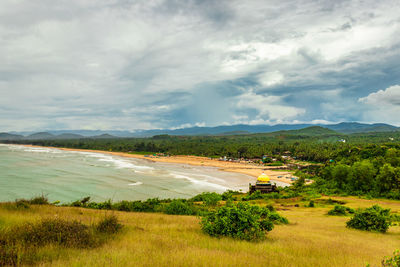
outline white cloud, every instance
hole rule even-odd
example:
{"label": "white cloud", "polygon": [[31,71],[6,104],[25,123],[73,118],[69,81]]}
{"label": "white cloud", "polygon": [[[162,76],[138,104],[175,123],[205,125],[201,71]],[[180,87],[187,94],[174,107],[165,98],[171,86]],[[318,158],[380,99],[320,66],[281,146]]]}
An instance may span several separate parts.
{"label": "white cloud", "polygon": [[386,105],[395,106],[399,106],[400,108],[400,85],[396,85],[388,87],[384,90],[380,90],[374,93],[372,93],[365,97],[359,99],[359,101],[367,104],[375,106],[384,108]]}
{"label": "white cloud", "polygon": [[[326,86],[332,88],[345,87],[342,91],[353,90],[352,86],[361,80],[351,71],[396,57],[400,40],[399,13],[400,3],[396,1],[320,1],[304,0],[282,1],[275,0],[194,1],[185,2],[162,0],[153,1],[61,0],[56,2],[49,0],[28,1],[3,0],[0,9],[0,130],[39,130],[43,128],[75,128],[92,127],[128,129],[149,128],[168,128],[183,125],[194,125],[200,121],[208,125],[234,121],[273,123],[278,121],[326,119],[335,106],[340,92],[319,87]],[[297,103],[286,100],[296,95],[299,87],[306,91],[314,91],[324,102],[311,118],[301,118],[310,114],[309,102]],[[212,114],[198,118],[198,114],[180,114],[179,110],[197,101],[199,107],[212,103]],[[198,98],[197,90],[200,86],[218,90],[225,86],[224,94],[214,99]],[[341,114],[350,113],[358,96],[344,101],[352,107],[340,106]],[[244,94],[237,96],[236,87],[243,87]],[[266,94],[261,91],[270,87],[274,94]],[[369,55],[357,54],[377,50]],[[384,76],[378,68],[374,74]]]}
{"label": "white cloud", "polygon": [[364,120],[368,121],[381,122],[392,123],[390,124],[400,125],[400,116],[399,118],[400,110],[400,85],[395,85],[389,87],[384,90],[380,90],[365,97],[359,99],[359,102],[364,104],[367,106],[367,110],[364,115]]}
{"label": "white cloud", "polygon": [[276,96],[270,96],[258,95],[251,90],[250,91],[241,95],[237,97],[238,99],[236,106],[240,110],[257,110],[256,118],[251,121],[263,121],[267,120],[271,122],[273,121],[280,122],[290,119],[293,119],[302,114],[306,112],[304,109],[287,106],[282,103],[282,97]]}
{"label": "white cloud", "polygon": [[259,82],[260,82],[262,86],[268,87],[280,84],[284,81],[284,77],[282,73],[278,71],[273,71],[271,72],[267,72],[260,75],[259,76]]}

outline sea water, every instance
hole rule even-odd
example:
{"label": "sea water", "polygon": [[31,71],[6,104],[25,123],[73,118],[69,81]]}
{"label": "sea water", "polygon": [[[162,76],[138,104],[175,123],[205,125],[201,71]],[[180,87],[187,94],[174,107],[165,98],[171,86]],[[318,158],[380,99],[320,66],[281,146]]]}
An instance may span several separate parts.
{"label": "sea water", "polygon": [[73,151],[67,151],[54,148],[31,147],[0,144],[0,201],[11,201],[21,198],[30,198],[41,195],[47,196],[50,201],[60,201],[64,203],[74,201],[89,196],[96,201],[102,201],[110,199],[114,201],[125,200],[144,200],[150,198],[189,198],[202,192],[223,192],[227,190],[247,190],[249,182],[254,182],[254,178],[241,174],[219,171],[218,168],[154,162],[142,159],[129,158],[100,153]]}

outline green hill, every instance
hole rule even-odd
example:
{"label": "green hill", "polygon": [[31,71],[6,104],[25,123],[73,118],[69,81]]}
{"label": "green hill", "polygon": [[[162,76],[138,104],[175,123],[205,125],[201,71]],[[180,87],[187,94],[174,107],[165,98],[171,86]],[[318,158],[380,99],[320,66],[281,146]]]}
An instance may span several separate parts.
{"label": "green hill", "polygon": [[341,134],[333,130],[329,129],[319,126],[311,126],[305,128],[293,130],[283,131],[279,131],[265,134],[261,134],[261,135],[272,136],[282,136],[301,137],[312,137],[325,136],[323,137],[330,136],[340,136]]}
{"label": "green hill", "polygon": [[24,136],[20,135],[5,133],[0,133],[0,140],[19,140],[23,138],[23,137]]}

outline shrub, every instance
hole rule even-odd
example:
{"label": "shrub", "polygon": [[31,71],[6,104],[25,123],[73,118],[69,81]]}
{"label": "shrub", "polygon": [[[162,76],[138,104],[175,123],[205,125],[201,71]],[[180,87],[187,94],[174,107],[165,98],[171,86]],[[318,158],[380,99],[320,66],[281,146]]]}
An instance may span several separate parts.
{"label": "shrub", "polygon": [[222,196],[221,195],[214,192],[204,192],[190,199],[191,201],[196,202],[202,201],[206,206],[215,206],[219,203],[218,202],[222,200]]}
{"label": "shrub", "polygon": [[118,222],[118,218],[114,215],[110,215],[108,216],[107,216],[99,222],[96,226],[96,230],[101,233],[113,234],[118,232],[122,229],[123,225]]}
{"label": "shrub", "polygon": [[19,200],[14,201],[16,202],[9,202],[5,203],[3,207],[9,210],[26,210],[30,208],[29,202],[27,200],[21,199]]}
{"label": "shrub", "polygon": [[265,239],[266,232],[270,231],[274,228],[274,223],[287,223],[287,220],[276,213],[271,211],[267,208],[262,208],[258,206],[252,206],[247,203],[240,202],[237,204],[225,205],[216,211],[212,211],[202,218],[201,223],[202,230],[209,235],[217,237],[226,236],[239,239],[254,241]]}
{"label": "shrub", "polygon": [[391,223],[390,213],[390,209],[384,209],[377,205],[371,207],[364,210],[358,210],[355,214],[347,223],[347,227],[357,229],[369,231],[375,231],[383,233],[387,231]]}
{"label": "shrub", "polygon": [[89,230],[89,227],[77,221],[69,221],[58,219],[45,219],[38,223],[34,224],[30,223],[14,228],[13,234],[16,239],[22,241],[25,245],[40,246],[52,243],[67,247],[77,247],[81,248],[86,247],[90,247],[94,245],[95,241],[93,236]]}
{"label": "shrub", "polygon": [[396,224],[400,223],[400,215],[398,214],[393,214],[393,212],[390,216],[391,221],[392,225],[398,225]]}
{"label": "shrub", "polygon": [[262,199],[264,198],[263,194],[258,190],[256,191],[251,194],[249,194],[243,197],[242,200],[245,201],[251,200]]}
{"label": "shrub", "polygon": [[186,201],[180,200],[173,200],[172,202],[168,204],[165,208],[165,213],[169,214],[180,215],[192,215],[196,214],[196,211],[194,206],[193,205],[189,205]]}
{"label": "shrub", "polygon": [[38,260],[43,259],[43,255],[38,251],[42,246],[51,245],[72,248],[91,248],[100,245],[107,240],[109,234],[117,232],[122,227],[115,216],[108,216],[97,224],[94,229],[77,221],[70,221],[59,219],[45,219],[39,222],[33,223],[28,223],[10,228],[4,228],[0,229],[0,266],[18,266],[28,264],[33,264]]}
{"label": "shrub", "polygon": [[266,208],[272,212],[276,211],[276,210],[271,204],[267,204],[269,205],[266,205]]}
{"label": "shrub", "polygon": [[49,204],[48,198],[43,195],[39,196],[33,198],[29,200],[29,204],[40,205],[45,205]]}
{"label": "shrub", "polygon": [[383,260],[382,261],[382,266],[385,267],[399,267],[400,265],[400,251],[395,251],[392,257],[387,257]]}
{"label": "shrub", "polygon": [[354,210],[348,207],[347,207],[340,205],[335,205],[333,209],[328,212],[328,215],[337,216],[346,216],[346,215],[354,213]]}
{"label": "shrub", "polygon": [[70,206],[77,207],[86,207],[89,202],[90,198],[90,196],[86,197],[85,197],[80,200],[75,201],[70,204]]}
{"label": "shrub", "polygon": [[239,192],[238,191],[228,190],[221,194],[222,200],[228,201],[226,200],[236,200],[236,197],[233,197],[234,194],[239,194]]}
{"label": "shrub", "polygon": [[125,200],[114,204],[113,206],[115,210],[124,211],[132,211],[133,209],[133,208],[131,203],[133,202],[125,201]]}
{"label": "shrub", "polygon": [[152,199],[148,199],[145,201],[133,201],[131,205],[132,205],[132,207],[131,211],[144,212],[155,212],[161,209],[161,202],[158,198],[154,198]]}
{"label": "shrub", "polygon": [[315,207],[315,204],[313,200],[311,200],[308,205],[308,207]]}
{"label": "shrub", "polygon": [[103,202],[97,203],[97,209],[111,210],[112,208],[112,204],[111,199],[108,200]]}

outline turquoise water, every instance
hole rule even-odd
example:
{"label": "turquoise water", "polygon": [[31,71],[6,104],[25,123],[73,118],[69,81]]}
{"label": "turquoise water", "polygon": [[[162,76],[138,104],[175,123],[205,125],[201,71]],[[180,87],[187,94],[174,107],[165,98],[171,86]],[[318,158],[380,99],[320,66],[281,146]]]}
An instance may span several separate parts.
{"label": "turquoise water", "polygon": [[50,148],[38,148],[0,144],[0,201],[12,201],[19,198],[29,198],[43,194],[53,201],[67,202],[76,200],[86,196],[91,196],[93,200],[100,201],[110,199],[114,201],[123,200],[142,200],[155,197],[164,198],[188,198],[202,192],[223,192],[229,189],[237,190],[242,189],[247,191],[249,182],[253,182],[254,178],[244,175],[219,171],[215,168],[152,162],[145,160],[120,157],[107,154],[75,151],[66,151]]}

